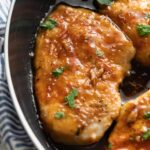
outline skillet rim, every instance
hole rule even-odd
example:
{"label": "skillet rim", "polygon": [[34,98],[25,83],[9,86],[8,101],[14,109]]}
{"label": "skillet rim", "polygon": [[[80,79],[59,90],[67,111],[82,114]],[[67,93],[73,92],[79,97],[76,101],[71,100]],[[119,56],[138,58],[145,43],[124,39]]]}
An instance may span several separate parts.
{"label": "skillet rim", "polygon": [[9,33],[11,22],[12,14],[14,9],[15,3],[16,5],[16,0],[12,0],[11,6],[9,11],[9,15],[8,15],[6,28],[5,33],[4,49],[4,53],[5,67],[6,75],[8,86],[13,103],[18,116],[25,130],[36,147],[37,149],[41,150],[45,150],[44,146],[41,144],[39,140],[34,133],[31,128],[27,120],[26,119],[22,109],[17,98],[13,84],[11,74],[9,62]]}

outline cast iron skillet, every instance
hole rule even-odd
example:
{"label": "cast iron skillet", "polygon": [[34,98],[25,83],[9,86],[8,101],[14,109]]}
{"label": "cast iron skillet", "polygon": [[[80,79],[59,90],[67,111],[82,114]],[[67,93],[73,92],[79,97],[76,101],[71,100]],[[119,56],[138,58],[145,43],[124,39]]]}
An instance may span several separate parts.
{"label": "cast iron skillet", "polygon": [[[37,112],[34,101],[33,87],[32,64],[32,60],[29,54],[34,50],[33,44],[34,39],[35,41],[35,34],[42,18],[44,17],[46,12],[51,11],[54,6],[59,3],[59,0],[17,0],[13,0],[7,25],[5,41],[5,56],[6,70],[9,87],[11,94],[15,107],[25,129],[37,148],[40,150],[57,150],[55,149],[62,150],[103,150],[104,140],[96,144],[87,146],[70,146],[72,147],[57,144],[53,142],[46,135],[42,129],[38,117]],[[63,0],[73,6],[82,6],[82,7],[94,9],[94,7],[92,4],[93,0]]]}
{"label": "cast iron skillet", "polygon": [[[78,6],[91,9],[96,10],[95,6],[93,4],[93,0],[13,0],[11,8],[6,31],[5,44],[5,56],[6,70],[9,87],[14,104],[21,121],[30,137],[34,143],[36,147],[40,150],[104,150],[107,144],[107,139],[111,129],[107,132],[102,140],[98,143],[92,145],[86,146],[66,146],[57,144],[52,141],[45,133],[39,120],[37,108],[35,101],[34,93],[33,88],[33,72],[32,59],[31,55],[34,49],[35,34],[39,25],[41,20],[45,17],[45,13],[51,11],[61,2],[65,2],[73,6]],[[133,98],[146,91],[150,86],[150,72],[149,68],[145,68],[136,62],[133,61],[131,75],[125,78],[124,82],[120,86],[123,102]]]}

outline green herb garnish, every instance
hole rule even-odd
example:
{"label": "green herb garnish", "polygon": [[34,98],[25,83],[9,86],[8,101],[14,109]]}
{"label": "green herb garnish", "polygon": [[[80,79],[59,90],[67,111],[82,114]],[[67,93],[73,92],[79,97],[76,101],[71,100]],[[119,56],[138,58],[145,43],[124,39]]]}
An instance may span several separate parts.
{"label": "green herb garnish", "polygon": [[59,77],[64,71],[65,70],[64,67],[60,67],[58,68],[52,72],[52,75],[55,77]]}
{"label": "green herb garnish", "polygon": [[108,149],[112,149],[112,144],[110,142],[108,145]]}
{"label": "green herb garnish", "polygon": [[58,23],[54,20],[50,18],[48,18],[48,19],[44,21],[44,22],[40,24],[40,28],[41,27],[45,29],[50,29],[50,30],[54,28],[57,24]]}
{"label": "green herb garnish", "polygon": [[148,25],[138,24],[137,27],[137,31],[140,36],[148,36],[150,33],[150,25]]}
{"label": "green herb garnish", "polygon": [[114,1],[112,0],[97,0],[98,3],[102,5],[112,5],[110,4]]}
{"label": "green herb garnish", "polygon": [[96,55],[99,57],[103,57],[104,56],[104,52],[98,49],[96,49]]}
{"label": "green herb garnish", "polygon": [[147,130],[147,131],[143,133],[142,138],[144,141],[150,139],[150,129]]}
{"label": "green herb garnish", "polygon": [[74,108],[75,108],[75,99],[74,101],[75,97],[79,96],[78,95],[78,90],[76,89],[72,89],[69,94],[65,97],[65,101],[67,101],[67,102],[69,106],[69,107]]}
{"label": "green herb garnish", "polygon": [[65,116],[64,112],[56,112],[54,116],[56,119],[61,119],[65,117]]}
{"label": "green herb garnish", "polygon": [[144,115],[145,120],[146,119],[150,119],[150,112],[146,112]]}

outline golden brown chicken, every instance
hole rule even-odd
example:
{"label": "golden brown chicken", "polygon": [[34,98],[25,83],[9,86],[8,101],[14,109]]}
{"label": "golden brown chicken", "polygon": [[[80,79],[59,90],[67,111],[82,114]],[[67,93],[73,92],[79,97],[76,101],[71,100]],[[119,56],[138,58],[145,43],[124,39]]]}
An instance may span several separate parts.
{"label": "golden brown chicken", "polygon": [[101,10],[102,13],[109,16],[127,35],[132,40],[134,45],[136,49],[136,59],[140,62],[146,66],[150,66],[150,0],[116,0],[109,6],[104,9]]}
{"label": "golden brown chicken", "polygon": [[121,111],[117,124],[114,129],[110,136],[109,140],[111,147],[112,150],[149,150],[150,148],[150,91],[149,91],[144,94],[136,99],[126,103],[122,108]]}
{"label": "golden brown chicken", "polygon": [[78,8],[73,8],[68,6],[60,5],[53,11],[41,25],[41,29],[37,36],[36,46],[35,65],[36,70],[35,79],[35,89],[40,111],[40,116],[46,130],[53,138],[57,142],[68,144],[80,144],[78,145],[90,144],[99,141],[106,131],[111,126],[112,122],[118,115],[121,103],[120,96],[118,90],[119,84],[123,79],[130,67],[130,61],[133,57],[135,52],[131,42],[124,35],[107,17],[103,16],[89,10]]}

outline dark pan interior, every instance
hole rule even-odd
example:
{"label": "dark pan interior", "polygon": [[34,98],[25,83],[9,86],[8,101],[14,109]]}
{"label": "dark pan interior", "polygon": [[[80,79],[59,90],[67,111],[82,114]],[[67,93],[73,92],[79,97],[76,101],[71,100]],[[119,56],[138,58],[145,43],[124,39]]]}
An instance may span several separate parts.
{"label": "dark pan interior", "polygon": [[34,105],[33,104],[34,97],[33,96],[32,79],[32,75],[31,58],[29,55],[32,49],[32,43],[38,24],[42,17],[44,17],[46,10],[47,12],[51,3],[49,0],[16,0],[16,2],[13,11],[10,25],[9,36],[9,40],[8,44],[9,48],[9,61],[10,69],[12,80],[17,98],[17,99],[28,122],[30,126],[34,133],[40,141],[45,148],[50,150],[52,149],[47,147],[47,141],[44,136],[39,126],[36,110]]}
{"label": "dark pan interior", "polygon": [[[104,149],[99,145],[104,145],[103,142],[92,145],[85,147],[79,147],[73,146],[69,147],[61,145],[55,144],[47,137],[40,126],[36,108],[34,104],[33,83],[32,57],[30,55],[34,48],[35,34],[39,25],[40,21],[45,15],[45,13],[52,9],[59,1],[51,0],[16,0],[12,15],[10,26],[9,35],[9,62],[11,75],[14,88],[18,101],[24,114],[27,121],[34,133],[37,137],[42,145],[44,146],[45,150],[50,150],[58,148],[60,150],[96,150],[100,150]],[[74,6],[82,6],[93,9],[93,5],[89,6],[86,1],[78,0],[67,0],[68,3]],[[93,0],[89,0],[90,4]]]}

